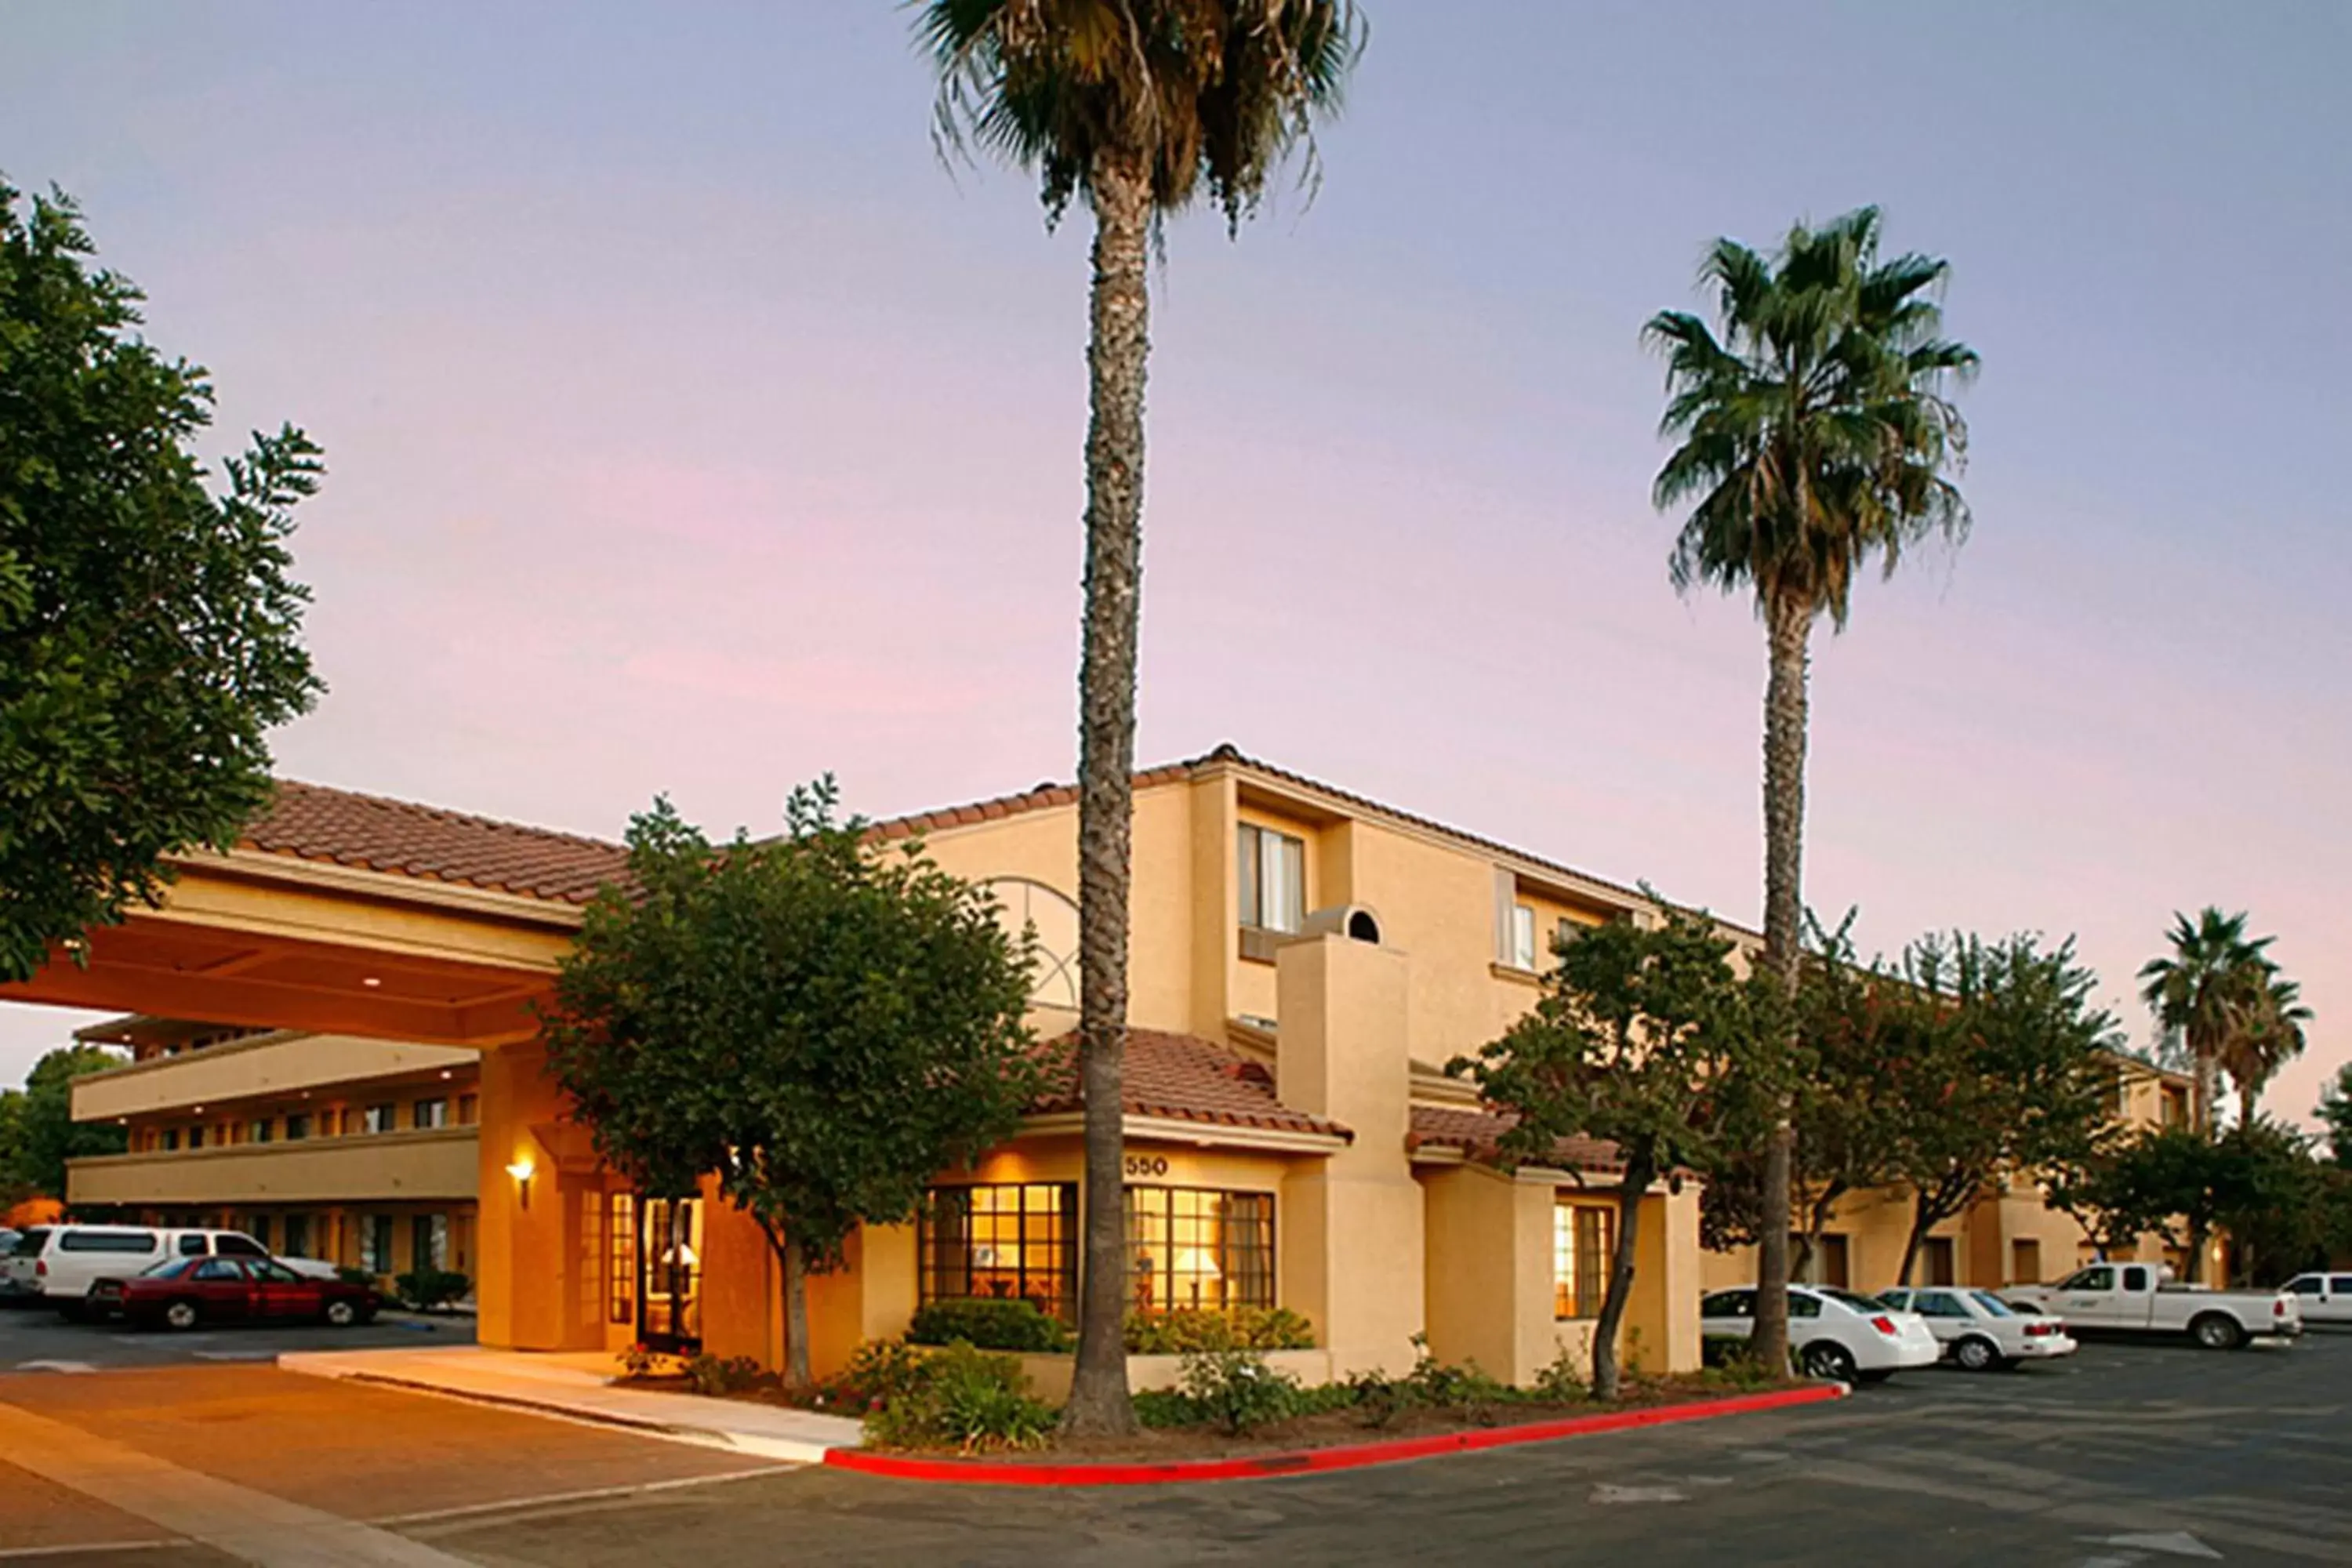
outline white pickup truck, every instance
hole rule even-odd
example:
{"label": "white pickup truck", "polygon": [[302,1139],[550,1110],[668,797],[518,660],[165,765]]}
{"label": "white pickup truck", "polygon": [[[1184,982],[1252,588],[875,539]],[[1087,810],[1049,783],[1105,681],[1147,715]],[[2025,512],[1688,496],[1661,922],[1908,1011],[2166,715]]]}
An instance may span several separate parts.
{"label": "white pickup truck", "polygon": [[2058,1285],[2011,1287],[2002,1297],[2039,1307],[2063,1321],[2073,1330],[2186,1336],[2205,1349],[2235,1349],[2255,1337],[2301,1335],[2304,1324],[2294,1297],[2283,1291],[2219,1290],[2175,1283],[2170,1268],[2139,1263],[2102,1263],[2084,1267]]}

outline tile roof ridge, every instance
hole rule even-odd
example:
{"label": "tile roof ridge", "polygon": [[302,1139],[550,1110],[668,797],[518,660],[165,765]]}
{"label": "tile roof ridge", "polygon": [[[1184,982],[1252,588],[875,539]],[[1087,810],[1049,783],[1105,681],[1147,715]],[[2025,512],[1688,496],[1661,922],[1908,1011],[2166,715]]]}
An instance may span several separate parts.
{"label": "tile roof ridge", "polygon": [[558,841],[583,848],[618,853],[626,852],[622,842],[412,800],[282,776],[273,778],[273,802],[240,830],[240,840],[249,836],[252,827],[262,825],[277,804],[277,794],[289,791],[362,804],[446,824],[464,826],[529,837],[533,839]]}

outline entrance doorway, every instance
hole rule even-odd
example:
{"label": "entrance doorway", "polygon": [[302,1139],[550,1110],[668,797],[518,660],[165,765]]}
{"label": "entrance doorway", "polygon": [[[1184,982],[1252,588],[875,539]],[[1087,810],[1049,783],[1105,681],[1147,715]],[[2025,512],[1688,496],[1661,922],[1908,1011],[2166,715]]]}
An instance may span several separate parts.
{"label": "entrance doorway", "polygon": [[638,1340],[651,1350],[668,1353],[691,1354],[700,1349],[699,1290],[702,1237],[702,1205],[697,1199],[644,1198],[637,1203]]}

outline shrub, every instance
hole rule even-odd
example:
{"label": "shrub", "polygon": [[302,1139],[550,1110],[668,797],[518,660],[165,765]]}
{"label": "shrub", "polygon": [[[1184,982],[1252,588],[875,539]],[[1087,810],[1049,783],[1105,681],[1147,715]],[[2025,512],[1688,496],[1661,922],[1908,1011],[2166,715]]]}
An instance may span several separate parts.
{"label": "shrub", "polygon": [[637,1379],[652,1375],[658,1360],[657,1354],[644,1343],[635,1343],[616,1354],[625,1379]]}
{"label": "shrub", "polygon": [[466,1274],[430,1268],[396,1275],[394,1284],[396,1296],[409,1307],[421,1311],[436,1310],[464,1298],[471,1290],[471,1281]]}
{"label": "shrub", "polygon": [[1451,1408],[1463,1419],[1477,1425],[1490,1425],[1495,1417],[1494,1405],[1520,1396],[1519,1392],[1484,1373],[1474,1362],[1459,1366],[1439,1363],[1428,1350],[1426,1334],[1417,1334],[1412,1339],[1418,1353],[1415,1366],[1403,1381],[1411,1403],[1432,1408]]}
{"label": "shrub", "polygon": [[868,1434],[882,1444],[903,1447],[952,1447],[966,1454],[993,1449],[1034,1447],[1042,1445],[1056,1420],[1055,1411],[1028,1394],[1026,1379],[1013,1355],[985,1352],[964,1342],[921,1359],[920,1375],[914,1385],[869,1412],[865,1420]]}
{"label": "shrub", "polygon": [[943,1346],[960,1342],[982,1350],[1032,1352],[1057,1352],[1069,1348],[1072,1339],[1066,1326],[1026,1300],[981,1298],[944,1300],[928,1303],[918,1309],[909,1323],[906,1340],[917,1345]]}
{"label": "shrub", "polygon": [[346,1266],[337,1266],[335,1272],[338,1279],[344,1283],[373,1289],[377,1283],[377,1277],[368,1270]]}
{"label": "shrub", "polygon": [[1702,1382],[1738,1390],[1747,1390],[1770,1386],[1778,1381],[1747,1341],[1703,1340],[1703,1364]]}
{"label": "shrub", "polygon": [[1205,1418],[1236,1436],[1297,1413],[1299,1386],[1295,1379],[1267,1367],[1263,1352],[1253,1349],[1228,1349],[1192,1352],[1184,1355],[1181,1380],[1183,1393]]}
{"label": "shrub", "polygon": [[1386,1428],[1412,1401],[1411,1392],[1403,1383],[1375,1368],[1352,1373],[1345,1385],[1362,1425],[1375,1428]]}
{"label": "shrub", "polygon": [[1538,1372],[1532,1392],[1538,1398],[1557,1403],[1574,1403],[1589,1398],[1591,1390],[1589,1381],[1583,1370],[1573,1363],[1567,1347],[1562,1347],[1552,1361]]}
{"label": "shrub", "polygon": [[915,1391],[925,1376],[925,1356],[901,1337],[887,1340],[866,1342],[859,1346],[833,1388],[840,1402],[870,1408]]}
{"label": "shrub", "polygon": [[1303,1316],[1288,1309],[1241,1307],[1229,1310],[1181,1310],[1160,1313],[1129,1313],[1125,1327],[1126,1346],[1130,1353],[1170,1354],[1243,1349],[1267,1351],[1314,1348],[1314,1329]]}
{"label": "shrub", "polygon": [[719,1358],[707,1352],[694,1356],[684,1364],[684,1374],[697,1393],[711,1396],[719,1396],[756,1385],[766,1374],[758,1362],[751,1357]]}

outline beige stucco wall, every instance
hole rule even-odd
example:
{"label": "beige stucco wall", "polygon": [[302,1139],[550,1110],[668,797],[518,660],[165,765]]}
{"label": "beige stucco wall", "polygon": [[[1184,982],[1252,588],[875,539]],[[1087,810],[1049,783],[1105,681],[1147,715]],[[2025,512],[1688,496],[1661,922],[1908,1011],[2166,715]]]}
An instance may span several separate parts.
{"label": "beige stucco wall", "polygon": [[73,1115],[77,1121],[104,1120],[285,1094],[347,1082],[444,1070],[471,1072],[478,1054],[466,1048],[335,1035],[289,1035],[216,1045],[180,1055],[137,1062],[77,1079],[71,1088]]}
{"label": "beige stucco wall", "polygon": [[68,1198],[73,1205],[257,1205],[369,1200],[472,1200],[479,1172],[476,1128],[384,1133],[362,1139],[315,1140],[291,1143],[246,1144],[173,1152],[85,1158],[70,1163]]}

